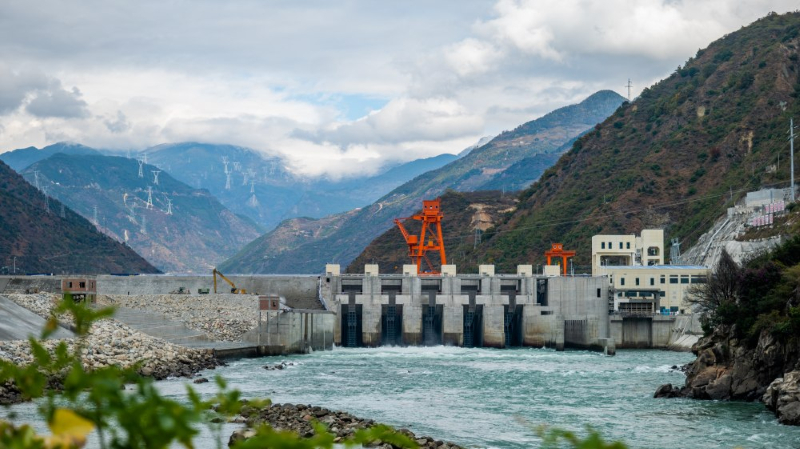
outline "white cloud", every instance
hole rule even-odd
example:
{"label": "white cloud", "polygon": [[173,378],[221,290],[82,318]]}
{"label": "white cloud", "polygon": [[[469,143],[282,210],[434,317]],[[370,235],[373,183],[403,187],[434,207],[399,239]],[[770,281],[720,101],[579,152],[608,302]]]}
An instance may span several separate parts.
{"label": "white cloud", "polygon": [[[499,0],[492,5],[480,0],[380,2],[234,2],[222,7],[215,0],[165,2],[99,3],[89,6],[67,5],[56,0],[0,3],[0,151],[66,139],[104,148],[141,148],[159,143],[190,140],[237,144],[284,156],[297,172],[338,176],[375,170],[388,159],[405,160],[447,152],[456,153],[482,136],[514,127],[558,107],[577,102],[601,88],[624,92],[623,84],[631,77],[636,92],[670,73],[703,46],[772,11],[796,10],[796,2],[782,0],[768,1],[559,0]],[[386,99],[383,107],[355,120],[347,119],[347,110],[367,110],[346,102],[355,97]],[[324,100],[341,97],[340,103]]]}

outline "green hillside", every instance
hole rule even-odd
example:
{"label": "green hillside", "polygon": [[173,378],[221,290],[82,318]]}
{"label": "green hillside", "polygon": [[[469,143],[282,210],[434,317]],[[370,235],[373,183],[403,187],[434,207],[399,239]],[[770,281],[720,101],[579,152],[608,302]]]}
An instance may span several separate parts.
{"label": "green hillside", "polygon": [[65,207],[61,215],[61,203],[51,198],[46,200],[44,195],[4,163],[0,162],[0,252],[2,256],[1,274],[22,273],[87,274],[128,273],[158,273],[156,269],[130,248],[98,232],[93,225],[70,209]]}
{"label": "green hillside", "polygon": [[[39,182],[51,194],[88,219],[94,221],[96,208],[98,229],[119,241],[124,241],[154,265],[167,272],[193,273],[207,273],[217,263],[228,257],[260,234],[261,228],[250,219],[237,215],[226,208],[206,190],[194,189],[175,179],[167,172],[160,172],[158,185],[154,185],[154,166],[144,164],[142,178],[138,177],[138,164],[136,160],[119,157],[92,155],[80,156],[56,154],[31,166],[22,173],[31,182],[34,178],[34,172],[38,172]],[[148,188],[152,189],[152,207],[147,206]]]}
{"label": "green hillside", "polygon": [[[566,106],[496,137],[486,144],[473,150],[463,157],[435,170],[429,171],[398,187],[371,205],[334,219],[325,219],[326,228],[315,232],[308,231],[314,225],[293,220],[286,220],[275,230],[254,241],[221,266],[223,270],[239,273],[316,273],[323,269],[325,263],[334,262],[346,265],[356,258],[371,241],[392,226],[394,217],[407,216],[421,207],[421,200],[438,197],[448,189],[471,191],[496,178],[516,163],[528,157],[557,153],[569,141],[608,117],[622,102],[622,97],[610,91],[600,91],[576,105]],[[539,174],[519,172],[526,183],[537,178]],[[506,178],[509,186],[519,184],[517,178]],[[291,233],[296,229],[304,229],[301,239]],[[286,245],[284,241],[290,234],[293,245]]]}
{"label": "green hillside", "polygon": [[[493,226],[506,214],[513,212],[517,203],[516,195],[505,195],[500,191],[460,192],[449,190],[440,197],[443,215],[442,230],[448,263],[459,265],[465,262],[465,255],[461,249],[464,246],[474,245],[483,238],[475,232],[476,228],[482,231]],[[408,248],[402,235],[397,227],[392,227],[374,240],[369,245],[345,270],[351,273],[363,273],[365,264],[378,264],[381,273],[402,273],[402,265],[413,263],[408,255]],[[411,234],[419,235],[420,227],[419,222],[409,220],[404,224]],[[441,264],[437,253],[428,256],[436,267]],[[422,213],[420,209],[413,213]]]}
{"label": "green hillside", "polygon": [[475,251],[470,248],[472,263],[494,263],[508,271],[517,263],[541,263],[543,251],[554,241],[578,251],[577,264],[589,264],[591,236],[598,233],[633,233],[650,226],[665,226],[667,239],[678,238],[686,249],[744,192],[764,186],[787,187],[789,178],[788,141],[789,116],[800,118],[798,100],[800,93],[800,12],[782,15],[772,14],[718,40],[689,60],[666,79],[647,89],[633,103],[625,104],[593,131],[579,139],[568,152],[530,188],[521,193],[518,209],[488,235],[489,239]]}

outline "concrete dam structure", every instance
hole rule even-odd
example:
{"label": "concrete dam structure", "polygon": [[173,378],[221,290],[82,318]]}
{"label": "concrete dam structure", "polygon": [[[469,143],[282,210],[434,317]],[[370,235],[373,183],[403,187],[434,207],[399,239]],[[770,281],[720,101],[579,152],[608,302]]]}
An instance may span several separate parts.
{"label": "concrete dam structure", "polygon": [[439,275],[418,275],[411,265],[403,275],[379,274],[376,265],[366,265],[364,274],[341,274],[339,265],[327,265],[325,278],[321,280],[321,292],[327,308],[338,313],[332,337],[336,344],[345,347],[396,345],[445,345],[500,348],[519,347],[551,347],[561,351],[566,347],[595,349],[613,354],[615,350],[614,340],[610,336],[608,305],[608,283],[605,278],[584,276],[574,277],[549,277],[533,275],[531,265],[518,265],[516,274],[494,274],[494,266],[482,265],[478,274],[457,274],[453,265],[445,265]]}

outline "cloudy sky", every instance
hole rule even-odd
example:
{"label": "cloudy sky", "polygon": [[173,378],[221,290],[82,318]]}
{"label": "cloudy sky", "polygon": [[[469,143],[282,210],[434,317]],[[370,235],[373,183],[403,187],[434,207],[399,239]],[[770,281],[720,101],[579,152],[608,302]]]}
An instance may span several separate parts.
{"label": "cloudy sky", "polygon": [[139,149],[166,142],[193,141],[236,144],[283,156],[297,172],[338,176],[373,170],[386,160],[408,160],[447,152],[457,153],[483,136],[516,127],[553,109],[579,101],[599,89],[611,89],[625,95],[627,78],[633,81],[633,94],[668,75],[701,47],[769,13],[798,9],[796,1],[712,0],[515,0],[385,1],[137,0],[88,0],[77,2],[28,0],[0,2],[0,151],[67,141],[120,150]]}

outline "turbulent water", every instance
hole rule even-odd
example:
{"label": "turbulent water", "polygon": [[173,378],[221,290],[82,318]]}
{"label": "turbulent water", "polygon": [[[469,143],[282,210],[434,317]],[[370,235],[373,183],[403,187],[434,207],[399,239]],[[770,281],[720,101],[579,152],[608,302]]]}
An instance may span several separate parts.
{"label": "turbulent water", "polygon": [[[619,439],[636,448],[800,448],[800,427],[781,426],[762,404],[651,398],[657,386],[667,382],[683,384],[684,375],[669,368],[691,361],[691,354],[649,350],[620,352],[614,357],[583,351],[558,352],[544,349],[497,350],[444,347],[422,348],[384,348],[373,349],[343,349],[289,357],[238,360],[204,375],[221,374],[247,397],[270,397],[276,402],[304,403],[349,411],[356,415],[471,447],[510,448],[539,447],[534,428],[542,424],[583,432],[587,424],[609,439]],[[161,392],[170,397],[183,397],[185,379],[160,382]],[[34,411],[32,405],[14,406],[19,413],[17,420],[31,419]],[[283,361],[295,363],[284,370],[263,370],[264,365]],[[204,434],[197,447],[213,447],[214,440]],[[211,394],[215,387],[211,383],[194,386],[201,392]]]}

